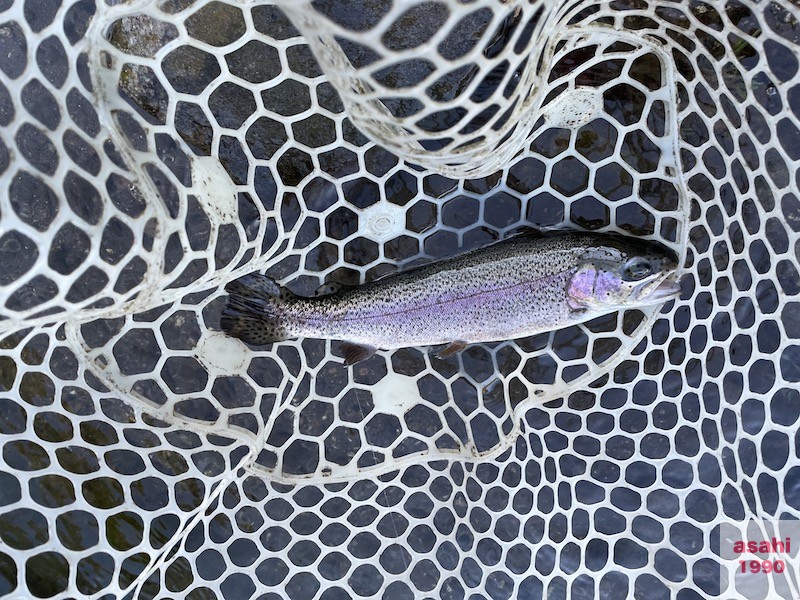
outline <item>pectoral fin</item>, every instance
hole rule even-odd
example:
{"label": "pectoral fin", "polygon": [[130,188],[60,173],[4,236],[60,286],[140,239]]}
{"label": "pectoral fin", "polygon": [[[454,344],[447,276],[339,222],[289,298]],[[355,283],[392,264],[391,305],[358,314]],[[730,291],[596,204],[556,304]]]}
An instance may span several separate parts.
{"label": "pectoral fin", "polygon": [[344,365],[349,366],[361,361],[365,360],[373,356],[377,350],[375,347],[366,345],[361,345],[348,342],[342,342],[340,347],[344,360]]}
{"label": "pectoral fin", "polygon": [[464,349],[468,344],[468,342],[461,340],[455,340],[449,344],[442,350],[435,354],[436,358],[446,358],[458,353]]}

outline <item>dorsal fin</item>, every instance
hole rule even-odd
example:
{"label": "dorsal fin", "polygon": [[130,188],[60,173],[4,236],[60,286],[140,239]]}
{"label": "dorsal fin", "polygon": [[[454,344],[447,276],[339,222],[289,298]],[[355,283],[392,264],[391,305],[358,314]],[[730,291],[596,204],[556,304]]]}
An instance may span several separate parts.
{"label": "dorsal fin", "polygon": [[316,289],[314,293],[314,297],[325,296],[337,293],[348,286],[337,282],[326,282],[321,285]]}

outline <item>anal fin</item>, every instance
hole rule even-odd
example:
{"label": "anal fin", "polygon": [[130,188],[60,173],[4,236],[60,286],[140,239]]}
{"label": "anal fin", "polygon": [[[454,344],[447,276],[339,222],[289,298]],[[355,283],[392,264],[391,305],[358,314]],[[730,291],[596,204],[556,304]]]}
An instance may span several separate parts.
{"label": "anal fin", "polygon": [[445,348],[435,354],[435,358],[446,358],[458,353],[464,349],[468,344],[468,342],[463,340],[455,340],[447,345]]}
{"label": "anal fin", "polygon": [[377,350],[377,348],[367,345],[362,345],[349,342],[342,342],[340,347],[344,360],[344,365],[349,366],[369,358],[374,355]]}

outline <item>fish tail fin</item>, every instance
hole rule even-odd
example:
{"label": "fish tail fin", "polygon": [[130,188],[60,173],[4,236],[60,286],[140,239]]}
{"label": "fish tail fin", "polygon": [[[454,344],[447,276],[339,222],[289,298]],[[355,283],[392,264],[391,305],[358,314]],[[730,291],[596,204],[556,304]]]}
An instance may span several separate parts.
{"label": "fish tail fin", "polygon": [[291,338],[285,327],[285,317],[280,309],[282,304],[294,297],[288,290],[283,289],[272,279],[264,275],[253,273],[231,282],[225,288],[229,295],[221,316],[220,325],[225,333],[252,345],[259,346]]}

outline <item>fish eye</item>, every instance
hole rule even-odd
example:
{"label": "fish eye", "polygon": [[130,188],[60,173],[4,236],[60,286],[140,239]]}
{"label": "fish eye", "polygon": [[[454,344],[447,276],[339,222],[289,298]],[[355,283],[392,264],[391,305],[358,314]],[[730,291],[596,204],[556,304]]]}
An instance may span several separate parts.
{"label": "fish eye", "polygon": [[651,262],[644,258],[634,258],[627,262],[624,268],[623,274],[626,280],[637,281],[642,279],[653,273],[653,266]]}

